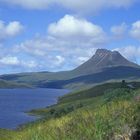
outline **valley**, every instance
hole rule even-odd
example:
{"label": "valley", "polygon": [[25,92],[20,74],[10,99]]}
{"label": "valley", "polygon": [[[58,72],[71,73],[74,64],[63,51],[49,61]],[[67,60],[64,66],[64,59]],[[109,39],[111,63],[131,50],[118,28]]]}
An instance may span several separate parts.
{"label": "valley", "polygon": [[139,134],[139,122],[140,122],[139,118],[140,112],[139,108],[140,104],[139,103],[140,89],[139,87],[140,83],[130,83],[135,85],[135,89],[130,89],[126,87],[121,83],[109,83],[100,85],[84,91],[75,92],[60,98],[58,104],[52,106],[48,108],[33,110],[30,112],[31,114],[42,115],[44,118],[33,123],[28,124],[15,131],[1,130],[0,131],[1,140],[35,140],[33,139],[42,140],[48,140],[61,139],[66,140],[77,139],[75,140],[83,139],[94,140],[92,139],[105,140],[109,140],[122,138],[126,138],[134,140],[139,140],[134,138],[139,137],[138,132]]}
{"label": "valley", "polygon": [[27,113],[30,115],[37,116],[41,116],[41,119],[35,121],[21,126],[15,130],[10,130],[0,129],[0,140],[119,140],[125,139],[132,140],[139,140],[140,126],[139,128],[140,122],[139,118],[140,114],[140,98],[140,66],[125,59],[120,53],[103,49],[99,49],[92,58],[75,69],[70,71],[60,72],[48,72],[26,73],[17,74],[9,75],[0,75],[1,83],[1,88],[23,88],[23,87],[27,89],[31,88],[37,91],[37,88],[41,88],[45,90],[46,88],[63,89],[70,89],[72,92],[59,98],[58,103],[45,108],[33,109]]}
{"label": "valley", "polygon": [[[107,82],[112,81],[112,82],[124,80],[123,79],[130,81],[135,81],[133,80],[139,81],[140,79],[140,66],[134,63],[129,61],[118,52],[116,51],[112,51],[105,49],[98,49],[94,55],[89,60],[78,67],[74,69],[69,71],[55,72],[45,72],[27,73],[23,73],[7,75],[2,75],[1,74],[0,79],[9,82],[24,84],[27,86],[31,87],[52,88],[61,88],[74,89],[74,90],[82,88],[84,85],[85,89],[87,87],[91,87],[98,84]],[[13,85],[10,86],[13,87]]]}

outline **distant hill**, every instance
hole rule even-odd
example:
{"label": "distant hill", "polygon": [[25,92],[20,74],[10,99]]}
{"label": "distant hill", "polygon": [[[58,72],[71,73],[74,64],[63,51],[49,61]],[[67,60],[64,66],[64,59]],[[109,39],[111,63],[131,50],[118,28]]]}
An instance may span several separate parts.
{"label": "distant hill", "polygon": [[26,84],[22,84],[10,81],[1,80],[0,78],[0,88],[30,88],[32,87]]}
{"label": "distant hill", "polygon": [[89,86],[93,86],[102,83],[109,82],[120,81],[124,79],[126,79],[128,81],[136,81],[140,79],[140,69],[138,68],[128,67],[121,66],[117,67],[105,68],[102,72],[90,74],[89,75],[85,75],[70,79],[66,80],[60,80],[49,82],[45,82],[40,84],[40,87],[59,88],[66,88],[75,89],[83,87],[88,85]]}
{"label": "distant hill", "polygon": [[112,51],[104,49],[98,49],[94,55],[89,60],[73,70],[69,71],[55,72],[43,72],[29,73],[25,73],[9,75],[1,75],[0,78],[4,80],[9,81],[20,83],[24,83],[35,87],[52,88],[74,88],[93,85],[106,82],[109,81],[116,81],[124,79],[129,80],[140,80],[140,66],[134,63],[129,61],[118,52],[116,51]]}

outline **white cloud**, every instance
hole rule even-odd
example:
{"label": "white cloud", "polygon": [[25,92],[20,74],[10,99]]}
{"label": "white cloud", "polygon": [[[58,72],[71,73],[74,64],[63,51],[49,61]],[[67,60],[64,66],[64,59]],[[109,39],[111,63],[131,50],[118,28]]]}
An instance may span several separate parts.
{"label": "white cloud", "polygon": [[60,0],[62,5],[64,5],[66,7],[75,11],[77,11],[81,13],[86,12],[96,12],[104,9],[111,8],[116,8],[125,7],[129,6],[135,2],[135,0],[97,0],[99,1],[95,0],[81,0],[83,1],[79,0],[74,1],[72,0]]}
{"label": "white cloud", "polygon": [[4,3],[8,5],[20,6],[24,8],[31,9],[45,9],[49,7],[50,5],[58,3],[57,2],[57,0],[50,0],[52,1],[48,0],[0,0],[1,3]]}
{"label": "white cloud", "polygon": [[37,63],[35,61],[31,60],[26,61],[24,60],[20,60],[18,57],[14,56],[7,56],[0,58],[0,60],[1,67],[4,66],[12,66],[13,67],[14,65],[15,68],[19,67],[23,68],[24,66],[26,69],[33,68],[37,67]]}
{"label": "white cloud", "polygon": [[75,17],[70,15],[67,15],[58,21],[58,22],[50,24],[48,31],[49,35],[54,37],[59,38],[66,40],[68,39],[69,40],[77,42],[81,42],[88,41],[85,43],[89,42],[92,42],[93,44],[98,43],[96,44],[101,43],[106,41],[106,38],[105,33],[101,27],[92,23],[87,21],[87,20]]}
{"label": "white cloud", "polygon": [[20,32],[21,34],[21,32],[23,29],[23,27],[19,22],[15,21],[13,22],[11,22],[7,25],[6,29],[7,35],[12,36],[18,35]]}
{"label": "white cloud", "polygon": [[126,23],[122,23],[121,25],[116,25],[111,27],[111,31],[115,37],[119,38],[123,38],[126,34],[128,27]]}
{"label": "white cloud", "polygon": [[134,38],[140,40],[140,20],[132,24],[132,27],[130,31],[130,35]]}
{"label": "white cloud", "polygon": [[78,65],[83,63],[87,61],[89,58],[90,57],[84,57],[80,56],[82,57],[78,57],[77,61]]}
{"label": "white cloud", "polygon": [[0,59],[0,63],[4,65],[19,65],[20,62],[17,57],[7,56],[8,57],[4,57]]}
{"label": "white cloud", "polygon": [[10,37],[13,37],[19,34],[19,32],[20,34],[23,29],[23,25],[21,25],[21,23],[17,21],[14,21],[7,24],[3,23],[5,22],[0,20],[0,41],[4,40]]}
{"label": "white cloud", "polygon": [[[114,41],[112,38],[109,41],[108,36],[100,26],[90,22],[85,19],[75,16],[67,15],[62,18],[56,22],[52,23],[48,26],[47,33],[45,36],[38,36],[32,39],[23,42],[12,47],[7,51],[4,47],[0,45],[0,49],[4,51],[0,52],[0,64],[10,66],[14,69],[21,68],[20,71],[24,69],[26,71],[45,70],[52,71],[65,70],[72,69],[83,63],[91,57],[94,53],[97,48],[103,48],[106,44],[111,43]],[[140,47],[132,46],[128,46],[116,49],[119,51],[126,57],[130,60],[137,61],[137,58],[140,58]],[[118,37],[123,36],[127,32],[128,34],[128,29],[126,24],[122,23],[121,25],[114,26],[110,29],[114,35]]]}
{"label": "white cloud", "polygon": [[63,17],[63,18],[56,22],[51,24],[48,28],[48,33],[45,37],[41,37],[43,36],[33,38],[13,47],[13,52],[18,54],[23,53],[33,58],[37,58],[39,60],[37,60],[40,64],[40,68],[44,67],[49,70],[57,70],[57,69],[61,70],[73,68],[84,62],[85,58],[88,58],[92,56],[96,48],[101,47],[102,47],[107,43],[108,39],[105,33],[101,27],[90,22],[84,19],[83,19],[68,15],[67,15]]}
{"label": "white cloud", "polygon": [[37,61],[32,60],[24,61],[22,60],[20,63],[21,67],[24,67],[28,69],[33,69],[38,67],[38,65]]}
{"label": "white cloud", "polygon": [[83,57],[90,58],[93,54],[93,53],[97,46],[95,46],[92,44],[88,45],[81,43],[80,42],[75,45],[70,43],[72,42],[67,40],[67,41],[59,39],[56,39],[50,40],[50,38],[46,37],[47,38],[41,37],[40,38],[36,38],[31,40],[29,40],[18,45],[17,45],[12,49],[13,53],[22,54],[26,54],[26,56],[30,56],[31,57],[36,61],[38,62],[40,66],[39,65],[38,69],[46,69],[50,71],[53,71],[69,69],[73,68],[81,64],[85,60],[79,59],[79,57]]}
{"label": "white cloud", "polygon": [[57,55],[56,58],[57,59],[57,63],[58,65],[62,64],[65,60],[65,58],[59,55]]}
{"label": "white cloud", "polygon": [[96,12],[99,11],[103,9],[110,8],[115,7],[113,8],[127,7],[131,5],[136,1],[139,1],[137,0],[97,0],[75,0],[77,1],[71,0],[0,0],[1,3],[4,3],[10,5],[15,5],[30,9],[45,9],[53,5],[59,5],[69,9],[80,13],[94,11],[92,12]]}

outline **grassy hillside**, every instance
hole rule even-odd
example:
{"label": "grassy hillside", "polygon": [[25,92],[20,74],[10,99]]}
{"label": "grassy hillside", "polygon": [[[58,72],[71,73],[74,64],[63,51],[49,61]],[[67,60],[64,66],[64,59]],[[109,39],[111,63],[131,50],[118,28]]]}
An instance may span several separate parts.
{"label": "grassy hillside", "polygon": [[131,81],[140,79],[140,69],[138,68],[119,66],[121,67],[110,67],[102,70],[102,71],[95,73],[92,74],[80,75],[74,71],[70,71],[58,72],[54,73],[48,72],[28,73],[17,74],[9,75],[4,75],[0,76],[1,79],[12,82],[20,83],[24,83],[35,87],[48,88],[59,88],[76,89],[80,89],[84,87],[90,87],[99,84],[104,83],[110,81],[120,81],[123,79],[129,80]]}
{"label": "grassy hillside", "polygon": [[68,71],[64,72],[66,71],[62,72],[37,72],[25,73],[13,74],[1,75],[0,78],[8,81],[22,82],[27,83],[34,84],[38,84],[39,82],[46,81],[62,80],[62,79],[64,80],[70,78],[72,75],[72,73]]}
{"label": "grassy hillside", "polygon": [[140,69],[129,67],[111,67],[113,68],[109,68],[105,69],[101,72],[88,75],[78,77],[66,80],[51,81],[43,82],[39,85],[42,87],[57,88],[68,88],[73,89],[80,88],[84,86],[92,86],[97,84],[104,83],[108,81],[121,81],[122,79],[126,79],[131,81],[132,80],[140,79]]}
{"label": "grassy hillside", "polygon": [[37,72],[25,73],[1,75],[0,78],[1,79],[8,81],[20,83],[24,83],[35,87],[48,88],[59,88],[76,89],[80,89],[84,87],[89,87],[93,86],[110,81],[119,81],[123,79],[130,80],[135,80],[135,81],[140,79],[140,66],[134,63],[129,61],[125,58],[118,52],[116,51],[112,51],[104,49],[98,49],[94,55],[87,61],[78,67],[72,70],[67,71],[53,72]]}
{"label": "grassy hillside", "polygon": [[17,83],[18,82],[13,82],[2,80],[0,78],[0,88],[31,88],[31,86],[27,84]]}
{"label": "grassy hillside", "polygon": [[107,83],[109,84],[100,85],[90,89],[83,91],[75,92],[61,98],[58,104],[45,109],[33,110],[30,113],[43,116],[44,118],[34,123],[30,123],[15,131],[0,130],[0,140],[124,140],[122,139],[129,140],[139,140],[133,138],[138,136],[139,131],[140,133],[140,94],[139,83],[135,83],[135,90],[130,89],[126,87],[120,83]]}

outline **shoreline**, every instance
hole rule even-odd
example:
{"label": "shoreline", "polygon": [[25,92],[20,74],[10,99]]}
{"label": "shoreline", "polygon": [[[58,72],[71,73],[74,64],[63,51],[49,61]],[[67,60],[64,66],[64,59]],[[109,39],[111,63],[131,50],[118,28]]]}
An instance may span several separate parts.
{"label": "shoreline", "polygon": [[[65,96],[65,95],[70,93],[70,91],[66,89],[56,89],[57,90],[66,90],[66,94],[65,92],[64,94],[59,96],[55,99],[54,103],[50,103],[50,104],[45,106],[45,107],[38,108],[34,108],[30,110],[23,112],[22,113],[26,114],[28,116],[34,117],[34,120],[29,121],[22,124],[17,125],[15,128],[0,128],[0,130],[13,131],[17,131],[22,129],[31,124],[34,124],[38,122],[38,121],[42,121],[43,119],[43,115],[39,114],[41,115],[37,114],[31,112],[34,111],[42,109],[47,109],[58,104],[60,98],[64,96]],[[51,88],[48,88],[46,89],[53,90],[55,90]],[[11,89],[7,89],[5,90],[9,90]],[[37,88],[32,88],[35,89]],[[15,89],[14,87],[13,89]],[[27,89],[26,87],[25,89]],[[31,89],[30,87],[29,89]],[[44,87],[43,89],[45,89]]]}

